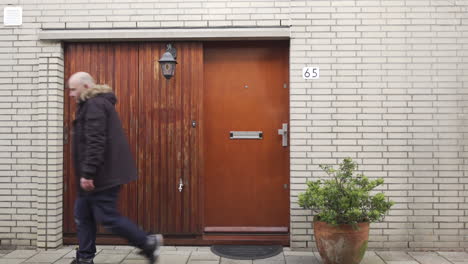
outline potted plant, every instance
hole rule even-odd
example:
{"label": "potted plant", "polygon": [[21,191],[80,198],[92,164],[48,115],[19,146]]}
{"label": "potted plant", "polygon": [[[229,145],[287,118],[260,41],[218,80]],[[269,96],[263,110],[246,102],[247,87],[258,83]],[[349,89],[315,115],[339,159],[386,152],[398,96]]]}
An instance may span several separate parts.
{"label": "potted plant", "polygon": [[311,209],[315,212],[313,225],[316,244],[320,254],[325,264],[356,264],[360,263],[366,251],[369,231],[369,223],[382,221],[385,215],[394,203],[393,201],[388,201],[383,193],[376,193],[372,196],[371,191],[378,186],[383,184],[383,179],[370,180],[362,174],[354,174],[358,164],[353,162],[351,158],[345,158],[337,170],[330,166],[320,165],[320,167],[330,178],[307,182],[307,190],[299,195],[299,204],[302,208]]}

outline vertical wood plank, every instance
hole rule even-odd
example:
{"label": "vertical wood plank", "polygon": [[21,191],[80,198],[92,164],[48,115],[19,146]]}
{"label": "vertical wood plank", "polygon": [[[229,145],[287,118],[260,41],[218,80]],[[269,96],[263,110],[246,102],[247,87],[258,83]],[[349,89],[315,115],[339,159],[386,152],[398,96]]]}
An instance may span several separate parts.
{"label": "vertical wood plank", "polygon": [[[129,75],[128,67],[138,65],[137,56],[137,48],[123,50],[117,46],[118,52],[114,52],[116,45],[107,43],[71,43],[66,45],[65,60],[66,64],[65,69],[66,72],[65,77],[67,81],[69,76],[78,71],[85,71],[90,73],[99,84],[109,84],[111,87],[116,77],[120,83],[120,79],[128,79],[127,86],[128,90],[136,89],[138,80],[135,70],[132,76],[126,76]],[[72,122],[74,118],[76,105],[73,99],[68,98],[68,87],[65,87],[65,93],[67,96],[65,103],[65,121],[68,127],[69,139],[69,143],[64,146],[66,160],[65,167],[65,183],[67,186],[64,208],[64,233],[72,233],[76,232],[73,216],[73,209],[76,192],[75,176],[72,163],[71,142],[72,136],[70,132],[72,128]],[[122,119],[122,123],[126,131],[132,146],[136,147],[135,137],[137,126],[132,126],[129,121],[129,116],[137,103],[134,95],[117,103],[117,109]],[[125,187],[121,195],[125,204],[121,206],[122,212],[125,216],[135,219],[133,211],[137,210],[136,201],[136,184],[130,184],[130,187]],[[130,63],[123,65],[119,64],[117,69],[120,71],[115,75],[114,66],[116,61],[121,63],[122,57],[129,58]],[[98,233],[107,233],[104,229],[100,228]],[[117,87],[117,93],[122,93],[121,88]],[[134,93],[127,92],[129,95]]]}
{"label": "vertical wood plank", "polygon": [[191,129],[190,142],[190,155],[191,159],[190,163],[191,168],[190,171],[191,183],[192,183],[189,197],[190,201],[187,202],[188,206],[188,214],[191,218],[190,222],[189,231],[197,234],[201,234],[202,213],[201,204],[202,189],[200,188],[201,184],[200,164],[202,164],[201,148],[200,141],[202,133],[202,123],[203,125],[202,115],[200,109],[203,103],[201,93],[203,90],[203,47],[202,43],[193,43],[194,49],[192,53],[191,73],[192,73],[193,86],[191,90],[192,95],[191,98],[191,119],[196,121],[196,129]]}
{"label": "vertical wood plank", "polygon": [[[63,181],[64,185],[64,195],[63,199],[64,203],[63,222],[63,228],[65,232],[71,230],[71,210],[68,209],[73,201],[71,195],[68,193],[71,192],[71,188],[70,184],[71,180],[70,169],[71,158],[69,154],[71,145],[65,141],[63,150],[64,152],[64,169],[63,167],[64,177]],[[65,80],[64,95],[64,136],[68,138],[68,142],[72,141],[71,140],[70,125],[70,102],[69,91],[67,83],[70,73],[74,66],[74,60],[71,59],[73,51],[73,46],[69,45],[64,47],[64,76]]]}

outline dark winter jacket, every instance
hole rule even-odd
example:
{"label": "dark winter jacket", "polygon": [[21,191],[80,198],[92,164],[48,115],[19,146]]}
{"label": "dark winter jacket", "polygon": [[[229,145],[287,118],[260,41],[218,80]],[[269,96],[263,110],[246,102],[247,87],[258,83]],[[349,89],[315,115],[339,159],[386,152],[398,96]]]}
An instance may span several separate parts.
{"label": "dark winter jacket", "polygon": [[115,109],[115,105],[117,100],[110,87],[103,85],[97,85],[92,88],[87,89],[81,94],[77,109],[73,127],[73,159],[78,188],[80,192],[85,192],[80,187],[79,181],[81,177],[94,180],[95,192],[110,188],[115,186],[124,184],[137,179],[137,172],[134,160],[126,137],[122,127],[121,122]]}

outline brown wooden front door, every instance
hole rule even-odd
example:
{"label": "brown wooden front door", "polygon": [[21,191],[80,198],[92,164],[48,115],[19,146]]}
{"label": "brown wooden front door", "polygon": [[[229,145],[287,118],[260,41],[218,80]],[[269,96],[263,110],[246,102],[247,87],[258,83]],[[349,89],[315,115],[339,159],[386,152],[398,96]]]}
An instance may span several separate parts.
{"label": "brown wooden front door", "polygon": [[[203,225],[205,234],[212,238],[220,238],[219,234],[231,233],[233,238],[237,234],[249,235],[247,239],[253,239],[255,234],[287,234],[289,230],[289,148],[282,145],[282,136],[278,134],[278,129],[289,123],[289,113],[288,42],[262,42],[247,43],[238,42],[222,43],[205,43],[204,50],[203,131],[203,152],[204,156],[203,169],[204,218]],[[262,139],[231,139],[231,132],[240,132],[262,132]]]}
{"label": "brown wooden front door", "polygon": [[[104,83],[113,87],[118,99],[117,108],[138,166],[139,180],[123,187],[120,203],[121,212],[139,225],[146,231],[156,233],[163,233],[169,237],[196,235],[201,233],[200,214],[198,165],[199,135],[198,130],[192,126],[192,120],[199,120],[198,93],[201,89],[203,72],[202,47],[201,43],[175,43],[178,54],[178,64],[175,76],[168,82],[159,71],[158,61],[165,50],[164,43],[71,43],[65,45],[65,75],[66,81],[73,72],[86,71],[96,78],[97,83]],[[70,142],[64,144],[65,155],[64,182],[65,187],[64,200],[64,225],[65,242],[74,243],[76,229],[73,218],[73,206],[76,193],[75,176],[72,168]],[[65,85],[65,134],[71,139],[71,128],[75,110],[75,103],[68,97],[69,91]],[[118,243],[113,237],[101,228],[98,233],[100,242]],[[177,190],[180,180],[184,185],[182,191]]]}

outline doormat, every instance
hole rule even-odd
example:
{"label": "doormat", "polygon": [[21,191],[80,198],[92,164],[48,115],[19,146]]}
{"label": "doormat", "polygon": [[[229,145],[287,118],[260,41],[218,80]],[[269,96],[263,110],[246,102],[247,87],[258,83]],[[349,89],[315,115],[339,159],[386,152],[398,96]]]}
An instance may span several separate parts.
{"label": "doormat", "polygon": [[210,250],[215,254],[222,257],[232,259],[244,260],[251,259],[262,259],[271,257],[276,255],[282,252],[282,245],[213,245]]}

